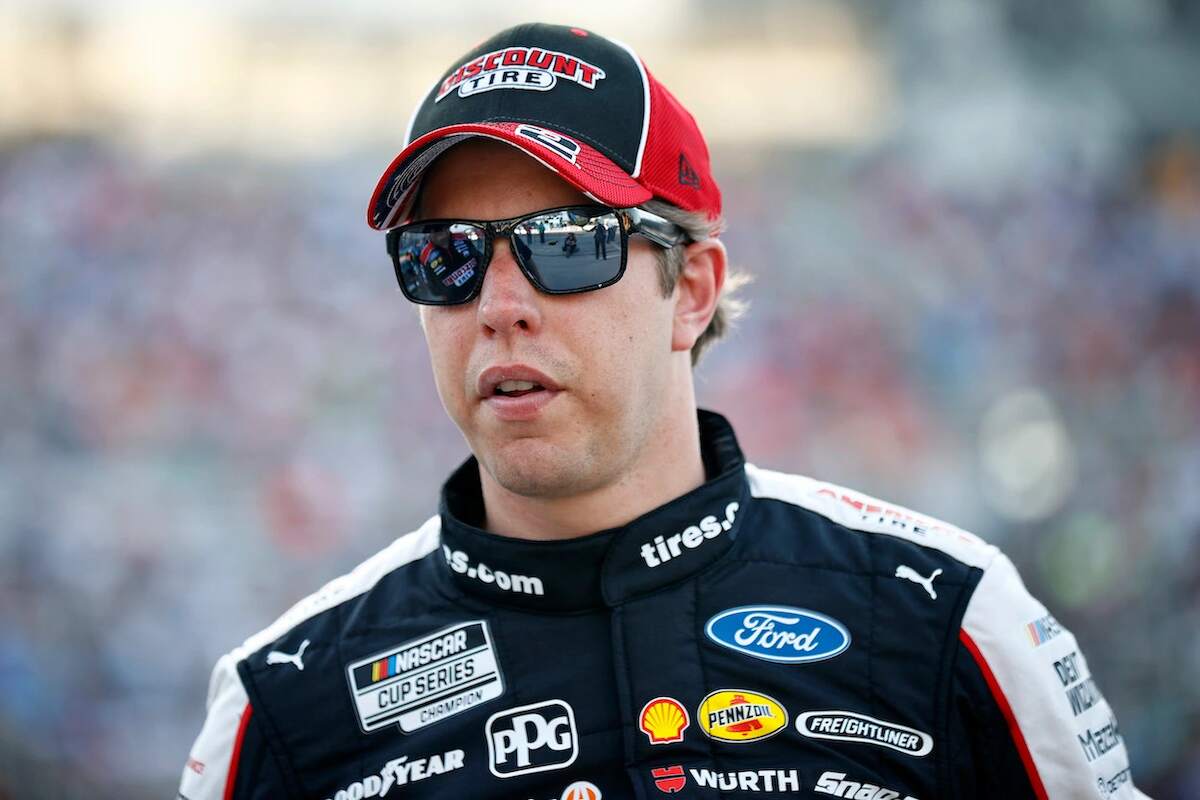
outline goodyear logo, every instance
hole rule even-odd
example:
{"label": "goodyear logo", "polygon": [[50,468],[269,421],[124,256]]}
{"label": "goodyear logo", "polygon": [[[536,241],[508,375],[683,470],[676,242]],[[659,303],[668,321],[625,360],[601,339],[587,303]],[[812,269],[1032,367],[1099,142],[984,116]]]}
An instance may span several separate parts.
{"label": "goodyear logo", "polygon": [[723,689],[711,693],[702,701],[697,711],[697,719],[705,734],[718,741],[741,742],[765,739],[777,733],[788,725],[788,714],[780,703],[770,696],[744,689]]}

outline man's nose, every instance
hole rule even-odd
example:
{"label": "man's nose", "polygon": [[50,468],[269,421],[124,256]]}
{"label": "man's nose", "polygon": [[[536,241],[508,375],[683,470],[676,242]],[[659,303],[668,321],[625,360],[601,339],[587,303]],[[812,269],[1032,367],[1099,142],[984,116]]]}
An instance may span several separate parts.
{"label": "man's nose", "polygon": [[516,262],[508,240],[498,238],[493,247],[492,254],[480,292],[477,314],[481,324],[487,332],[503,335],[512,331],[536,332],[541,326],[540,304],[542,299],[537,289],[530,283]]}

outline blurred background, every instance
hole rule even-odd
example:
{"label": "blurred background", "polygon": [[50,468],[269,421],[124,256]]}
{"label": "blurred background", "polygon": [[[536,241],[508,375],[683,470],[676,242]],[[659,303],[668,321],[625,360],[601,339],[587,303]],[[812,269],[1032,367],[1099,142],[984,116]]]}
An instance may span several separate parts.
{"label": "blurred background", "polygon": [[1200,798],[1200,93],[1200,4],[1186,0],[907,0],[903,2],[618,0],[562,11],[562,3],[211,0],[205,3],[6,0],[0,7],[0,798],[170,798],[202,718],[212,662],[302,597],[427,518],[441,479],[467,452],[438,403],[415,314],[398,293],[381,238],[364,224],[365,206],[378,175],[399,149],[412,105],[455,57],[502,26],[535,19],[581,25],[628,42],[697,116],[709,139],[729,218],[726,240],[735,262],[752,275],[750,316],[698,369],[702,403],[731,417],[753,462],[852,486],[971,528],[1011,554],[1032,590],[1076,633],[1121,723],[1140,786],[1156,798]]}

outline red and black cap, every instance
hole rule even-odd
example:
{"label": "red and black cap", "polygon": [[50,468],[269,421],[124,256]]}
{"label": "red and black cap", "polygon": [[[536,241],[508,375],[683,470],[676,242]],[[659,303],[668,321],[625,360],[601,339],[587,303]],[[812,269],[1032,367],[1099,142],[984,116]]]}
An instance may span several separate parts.
{"label": "red and black cap", "polygon": [[423,171],[447,149],[467,137],[493,137],[520,149],[599,202],[617,207],[634,207],[654,197],[716,220],[721,210],[720,191],[711,174],[707,147],[693,117],[649,72],[631,48],[582,29],[536,23],[521,25],[502,31],[458,59],[422,100],[410,123],[405,146],[383,174],[371,198],[367,214],[370,227],[386,230],[404,222]]}

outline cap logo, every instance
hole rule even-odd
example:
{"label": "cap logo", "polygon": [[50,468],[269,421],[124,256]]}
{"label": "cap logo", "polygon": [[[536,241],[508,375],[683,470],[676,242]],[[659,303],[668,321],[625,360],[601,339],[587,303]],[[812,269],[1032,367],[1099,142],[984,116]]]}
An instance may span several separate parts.
{"label": "cap logo", "polygon": [[683,153],[681,152],[679,157],[678,166],[678,180],[681,185],[687,186],[699,190],[701,187],[701,182],[699,176]]}
{"label": "cap logo", "polygon": [[577,157],[581,150],[581,145],[576,141],[550,130],[536,126],[525,124],[520,124],[515,129],[516,134],[533,140],[555,153],[572,164],[576,164]]}
{"label": "cap logo", "polygon": [[606,76],[602,69],[569,54],[532,47],[513,46],[481,55],[461,65],[442,82],[435,100],[439,102],[457,88],[460,98],[497,89],[519,89],[546,91],[553,89],[559,78],[571,81],[589,89],[594,89],[598,81]]}

